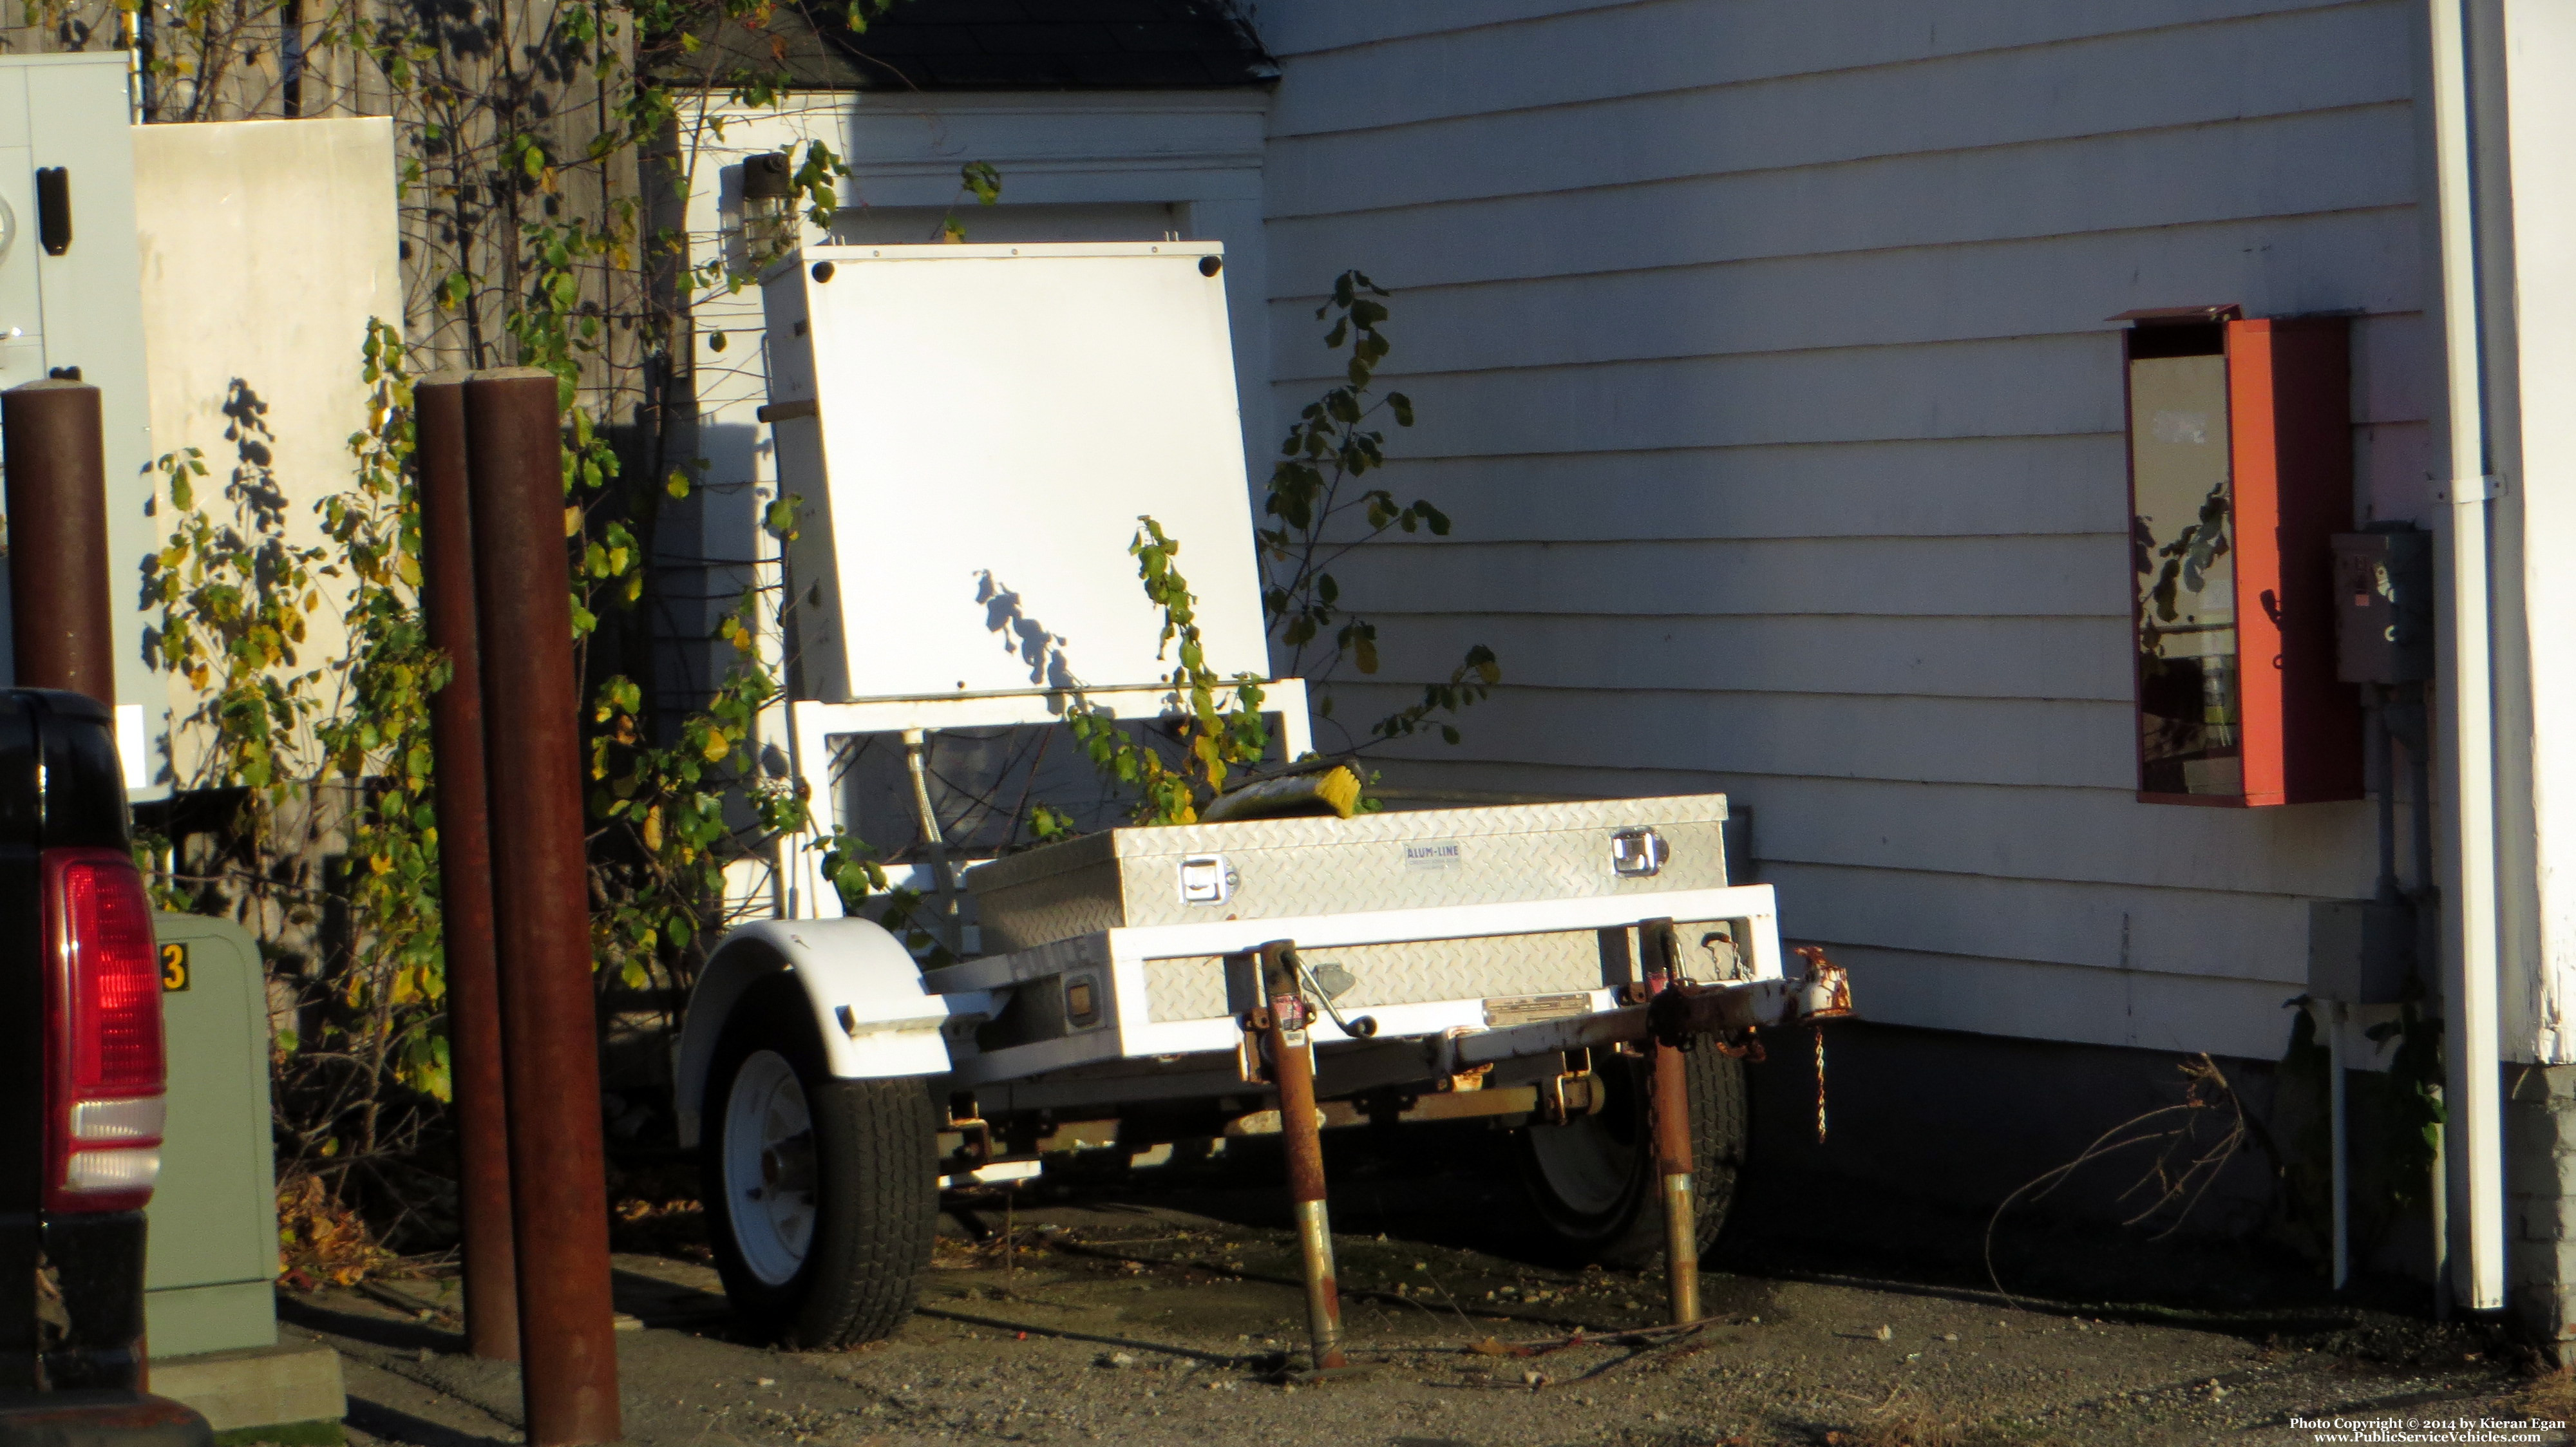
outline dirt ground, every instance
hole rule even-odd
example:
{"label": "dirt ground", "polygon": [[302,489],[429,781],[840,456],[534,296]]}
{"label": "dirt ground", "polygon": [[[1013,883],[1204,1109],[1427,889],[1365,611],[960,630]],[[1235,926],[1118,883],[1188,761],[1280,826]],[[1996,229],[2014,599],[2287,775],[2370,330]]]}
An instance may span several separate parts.
{"label": "dirt ground", "polygon": [[[2318,1443],[2317,1418],[2490,1422],[2500,1435],[2411,1439],[2565,1441],[2558,1389],[2516,1369],[2517,1351],[2495,1330],[2325,1299],[2203,1263],[2196,1278],[2152,1265],[2122,1283],[2064,1273],[2003,1296],[1930,1250],[1886,1252],[1924,1223],[1857,1216],[1831,1222],[1828,1242],[1760,1229],[1746,1214],[1780,1218],[1795,1202],[1749,1200],[1704,1276],[1704,1306],[1717,1322],[1687,1335],[1625,1336],[1661,1320],[1656,1275],[1543,1265],[1506,1188],[1472,1156],[1417,1170],[1336,1161],[1336,1242],[1355,1379],[1300,1385],[1281,1377],[1303,1340],[1302,1300],[1272,1167],[1256,1157],[1173,1183],[1149,1178],[953,1203],[917,1317],[894,1340],[847,1352],[784,1354],[732,1339],[717,1282],[682,1215],[631,1224],[616,1262],[624,1400],[628,1437],[637,1444],[1308,1443],[1403,1447],[1772,1444],[1919,1447],[2062,1443]],[[346,1359],[353,1442],[463,1447],[519,1441],[515,1370],[461,1355],[454,1281],[433,1277],[284,1298],[288,1333],[333,1344]],[[2040,1242],[2024,1260],[2074,1252]]]}

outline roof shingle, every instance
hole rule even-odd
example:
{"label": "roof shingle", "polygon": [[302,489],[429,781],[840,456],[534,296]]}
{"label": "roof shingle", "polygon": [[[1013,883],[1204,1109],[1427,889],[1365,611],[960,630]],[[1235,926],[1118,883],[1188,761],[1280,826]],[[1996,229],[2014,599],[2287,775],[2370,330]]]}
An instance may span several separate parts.
{"label": "roof shingle", "polygon": [[725,20],[700,54],[678,63],[692,81],[711,76],[720,83],[738,70],[784,71],[795,88],[927,90],[1215,89],[1270,84],[1278,69],[1227,0],[903,0],[860,32],[849,29],[837,0],[793,0],[776,8],[761,27]]}

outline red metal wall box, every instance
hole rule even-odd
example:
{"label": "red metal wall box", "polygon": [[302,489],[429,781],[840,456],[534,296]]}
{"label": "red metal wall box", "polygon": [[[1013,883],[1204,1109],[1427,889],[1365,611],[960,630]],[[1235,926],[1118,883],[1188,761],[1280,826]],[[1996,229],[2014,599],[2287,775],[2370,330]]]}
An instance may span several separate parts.
{"label": "red metal wall box", "polygon": [[2243,318],[2231,306],[2129,314],[2125,346],[2139,800],[2234,807],[2358,799],[2364,791],[2358,697],[2336,677],[2331,538],[2352,525],[2352,474],[2347,317]]}

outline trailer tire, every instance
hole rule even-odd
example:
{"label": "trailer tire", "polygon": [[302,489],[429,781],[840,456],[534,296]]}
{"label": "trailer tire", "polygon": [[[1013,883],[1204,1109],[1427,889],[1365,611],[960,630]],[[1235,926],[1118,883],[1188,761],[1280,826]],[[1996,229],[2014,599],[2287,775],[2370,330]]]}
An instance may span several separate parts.
{"label": "trailer tire", "polygon": [[921,1078],[841,1079],[829,1074],[811,1004],[795,978],[782,973],[747,990],[723,1028],[708,1075],[701,1154],[702,1196],[716,1266],[738,1320],[754,1337],[793,1349],[829,1348],[886,1338],[911,1315],[931,1252],[937,1208],[936,1124],[928,1091]]}
{"label": "trailer tire", "polygon": [[[1648,1074],[1642,1061],[1613,1056],[1601,1071],[1611,1096],[1602,1111],[1564,1125],[1533,1125],[1514,1132],[1514,1151],[1524,1189],[1542,1226],[1564,1254],[1578,1261],[1636,1270],[1661,1262],[1664,1228],[1647,1121]],[[1715,1242],[1732,1204],[1749,1137],[1746,1078],[1741,1061],[1703,1047],[1684,1056],[1691,1105],[1693,1173],[1698,1206],[1697,1238],[1703,1252]]]}

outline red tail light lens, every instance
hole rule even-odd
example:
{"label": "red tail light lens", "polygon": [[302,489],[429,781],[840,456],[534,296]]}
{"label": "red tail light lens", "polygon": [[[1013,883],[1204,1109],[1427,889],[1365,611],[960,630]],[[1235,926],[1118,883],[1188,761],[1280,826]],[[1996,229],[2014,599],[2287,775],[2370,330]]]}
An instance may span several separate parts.
{"label": "red tail light lens", "polygon": [[135,1210],[147,1200],[156,1174],[166,1070],[158,953],[142,878],[128,855],[106,848],[60,848],[43,854],[43,895],[49,951],[48,1010],[52,1053],[46,1208],[58,1211]]}

